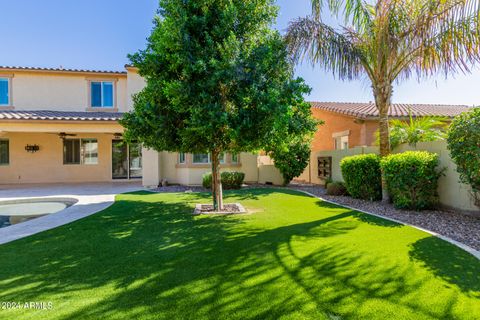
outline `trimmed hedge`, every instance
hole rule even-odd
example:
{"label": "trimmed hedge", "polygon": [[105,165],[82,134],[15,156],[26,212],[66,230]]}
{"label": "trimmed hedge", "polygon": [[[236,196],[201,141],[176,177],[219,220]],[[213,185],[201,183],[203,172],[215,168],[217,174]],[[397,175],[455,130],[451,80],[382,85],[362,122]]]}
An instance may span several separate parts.
{"label": "trimmed hedge", "polygon": [[[221,174],[221,178],[222,188],[225,189],[240,189],[243,183],[245,176],[245,174],[241,172],[222,172]],[[204,188],[210,189],[212,185],[212,173],[208,173],[203,175],[203,177],[202,184]]]}
{"label": "trimmed hedge", "polygon": [[379,156],[372,154],[366,154],[364,155],[356,155],[343,158],[340,163],[341,170],[347,191],[352,197],[372,201],[377,200],[381,200],[382,196],[381,181],[380,160]]}
{"label": "trimmed hedge", "polygon": [[381,160],[381,166],[385,179],[387,187],[396,208],[420,210],[432,208],[438,203],[438,192],[437,194],[438,180],[442,173],[437,170],[439,159],[437,154],[431,153],[424,151],[410,151],[404,153],[389,155]]}
{"label": "trimmed hedge", "polygon": [[326,189],[326,194],[329,195],[338,196],[342,196],[347,194],[347,190],[343,182],[340,182],[337,181],[328,183]]}

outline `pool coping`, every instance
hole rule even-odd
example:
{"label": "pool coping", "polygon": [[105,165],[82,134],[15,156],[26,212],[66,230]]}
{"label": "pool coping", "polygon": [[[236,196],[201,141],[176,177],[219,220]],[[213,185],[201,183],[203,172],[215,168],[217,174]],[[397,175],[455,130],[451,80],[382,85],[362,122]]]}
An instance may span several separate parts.
{"label": "pool coping", "polygon": [[57,212],[60,212],[74,205],[79,202],[79,199],[72,197],[44,197],[38,198],[32,197],[34,198],[21,198],[9,200],[0,200],[0,205],[19,204],[34,202],[62,202],[67,203],[68,207]]}
{"label": "pool coping", "polygon": [[323,198],[306,191],[297,189],[291,189],[300,192],[321,200],[325,202],[329,203],[352,210],[373,216],[390,221],[403,225],[408,226],[427,233],[450,243],[451,244],[456,246],[463,250],[472,255],[480,261],[480,251],[477,250],[467,245],[455,240],[437,233],[433,231],[426,229],[392,218],[373,213],[345,205],[329,200]]}

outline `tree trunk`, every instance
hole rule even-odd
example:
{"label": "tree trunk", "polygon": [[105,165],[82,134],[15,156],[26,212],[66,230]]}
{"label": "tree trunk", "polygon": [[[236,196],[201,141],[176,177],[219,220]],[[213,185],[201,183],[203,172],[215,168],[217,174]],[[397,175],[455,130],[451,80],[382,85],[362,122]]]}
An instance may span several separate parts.
{"label": "tree trunk", "polygon": [[221,181],[219,164],[220,166],[219,155],[220,153],[217,151],[211,151],[212,174],[212,192],[214,211],[220,211],[224,209],[223,202],[223,198]]}
{"label": "tree trunk", "polygon": [[[379,112],[379,127],[380,149],[380,156],[383,157],[390,155],[389,123],[388,113],[390,108],[391,102],[391,97],[393,89],[391,84],[384,84],[374,88],[374,94],[375,98],[376,106]],[[390,198],[387,189],[386,182],[382,171],[382,202],[389,202]]]}

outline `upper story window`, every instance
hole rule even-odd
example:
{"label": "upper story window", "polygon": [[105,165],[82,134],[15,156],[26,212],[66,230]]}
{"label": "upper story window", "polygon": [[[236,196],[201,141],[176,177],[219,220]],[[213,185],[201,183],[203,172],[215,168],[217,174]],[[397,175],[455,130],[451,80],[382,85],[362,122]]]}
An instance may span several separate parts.
{"label": "upper story window", "polygon": [[114,83],[110,81],[92,81],[90,86],[91,98],[91,107],[94,108],[114,108]]}
{"label": "upper story window", "polygon": [[337,150],[345,150],[349,149],[349,140],[350,130],[345,130],[347,131],[333,133],[332,136],[334,140],[334,149]]}
{"label": "upper story window", "polygon": [[10,104],[10,79],[8,78],[0,78],[0,106],[9,106]]}
{"label": "upper story window", "polygon": [[232,164],[238,164],[239,162],[239,155],[236,153],[231,155],[231,160]]}
{"label": "upper story window", "polygon": [[334,138],[335,144],[335,150],[347,150],[349,147],[349,141],[348,136],[344,136],[340,137]]}

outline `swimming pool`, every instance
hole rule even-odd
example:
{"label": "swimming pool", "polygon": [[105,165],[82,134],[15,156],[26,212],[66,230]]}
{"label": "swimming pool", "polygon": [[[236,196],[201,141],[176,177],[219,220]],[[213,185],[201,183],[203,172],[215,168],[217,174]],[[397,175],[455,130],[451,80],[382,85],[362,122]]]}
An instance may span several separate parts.
{"label": "swimming pool", "polygon": [[63,210],[77,202],[77,200],[68,198],[69,199],[42,198],[44,199],[29,199],[15,200],[0,202],[0,228],[6,227],[37,218]]}

